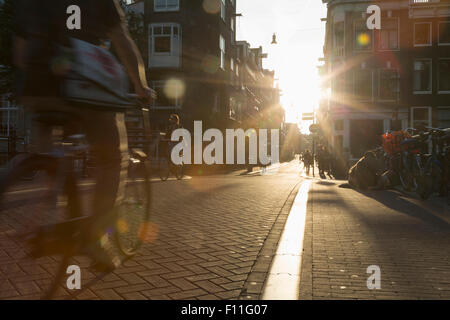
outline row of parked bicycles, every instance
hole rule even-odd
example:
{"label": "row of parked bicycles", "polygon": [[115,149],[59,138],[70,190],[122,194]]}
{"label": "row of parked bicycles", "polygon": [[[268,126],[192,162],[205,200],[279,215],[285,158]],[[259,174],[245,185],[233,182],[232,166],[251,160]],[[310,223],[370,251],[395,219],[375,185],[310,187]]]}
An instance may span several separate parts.
{"label": "row of parked bicycles", "polygon": [[444,197],[448,197],[450,193],[450,128],[444,129],[425,127],[415,129],[411,128],[401,131],[386,133],[383,137],[383,149],[388,155],[388,169],[394,172],[404,190],[418,194],[420,198],[425,200],[429,198],[432,194],[436,193]]}

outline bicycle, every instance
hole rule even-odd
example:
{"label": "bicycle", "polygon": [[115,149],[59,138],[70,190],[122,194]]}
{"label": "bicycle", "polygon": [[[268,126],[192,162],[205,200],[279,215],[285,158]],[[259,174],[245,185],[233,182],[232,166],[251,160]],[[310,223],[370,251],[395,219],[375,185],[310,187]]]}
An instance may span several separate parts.
{"label": "bicycle", "polygon": [[447,148],[444,148],[445,140],[449,130],[447,129],[442,129],[426,127],[428,139],[431,141],[431,154],[426,153],[422,155],[423,167],[423,176],[422,178],[425,182],[424,188],[428,188],[423,191],[426,197],[427,197],[433,193],[438,193],[442,195],[446,192],[446,178],[447,172],[446,168]]}
{"label": "bicycle", "polygon": [[[439,137],[443,135],[446,131],[439,129],[425,127],[424,130],[429,130],[426,132],[422,131],[418,134],[402,142],[404,148],[401,159],[401,164],[400,179],[405,191],[413,191],[417,193],[421,199],[425,200],[429,198],[433,192],[437,191],[441,188],[443,168],[442,157],[440,154]],[[427,153],[428,143],[431,140],[432,153]]]}
{"label": "bicycle", "polygon": [[171,150],[170,145],[171,141],[167,140],[163,140],[164,143],[166,143],[165,153],[166,154],[158,159],[159,171],[160,179],[163,181],[167,181],[169,177],[171,171],[174,173],[177,180],[182,180],[184,176],[184,168],[182,164],[178,165],[176,165],[172,162],[171,157]]}
{"label": "bicycle", "polygon": [[[91,217],[83,207],[83,203],[90,195],[81,193],[81,188],[89,187],[90,182],[79,183],[83,170],[78,170],[74,164],[81,154],[89,149],[82,134],[67,136],[54,130],[54,141],[53,150],[47,154],[29,154],[22,158],[5,176],[0,183],[1,206],[0,211],[0,246],[10,256],[8,261],[0,260],[4,264],[2,280],[13,288],[19,288],[23,281],[31,282],[31,294],[25,297],[34,299],[73,298],[109,272],[102,272],[92,280],[80,291],[72,292],[60,284],[72,260],[82,267],[86,267],[86,261],[82,256],[85,243],[85,231],[89,225]],[[123,262],[133,256],[141,245],[149,230],[149,220],[151,205],[150,167],[146,154],[143,150],[130,150],[128,174],[125,189],[125,198],[115,210],[115,224],[101,241],[110,239],[116,246],[118,252],[123,258]],[[74,119],[73,115],[60,112],[47,112],[38,114],[37,120],[53,127],[62,127]],[[150,134],[148,110],[140,107],[144,119],[143,124],[146,137]],[[40,173],[31,181],[21,179],[35,171]],[[14,296],[15,289],[10,292],[2,292],[2,297]]]}
{"label": "bicycle", "polygon": [[447,197],[447,204],[450,204],[450,147],[450,134],[447,130],[444,135],[439,138],[439,142],[441,150],[440,157],[441,155],[442,167],[443,171],[442,173],[442,177],[440,189],[440,196]]}

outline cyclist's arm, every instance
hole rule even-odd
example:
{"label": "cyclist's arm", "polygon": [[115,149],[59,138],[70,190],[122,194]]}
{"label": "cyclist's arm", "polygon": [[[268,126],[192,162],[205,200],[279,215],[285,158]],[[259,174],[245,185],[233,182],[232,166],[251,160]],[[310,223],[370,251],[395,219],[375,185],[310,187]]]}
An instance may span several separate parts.
{"label": "cyclist's arm", "polygon": [[[141,90],[148,87],[145,71],[144,63],[141,55],[136,45],[132,39],[129,33],[125,24],[121,23],[112,29],[109,36],[118,54],[121,61],[124,65],[127,71],[129,76],[137,91]],[[138,94],[141,92],[137,92]]]}

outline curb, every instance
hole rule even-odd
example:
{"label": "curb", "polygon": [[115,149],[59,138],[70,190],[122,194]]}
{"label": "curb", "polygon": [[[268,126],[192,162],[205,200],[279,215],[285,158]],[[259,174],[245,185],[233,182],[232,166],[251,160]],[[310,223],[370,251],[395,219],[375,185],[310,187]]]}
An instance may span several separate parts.
{"label": "curb", "polygon": [[278,216],[271,229],[268,236],[264,242],[264,244],[260,251],[256,260],[245,282],[239,298],[239,300],[261,300],[264,286],[270,271],[270,267],[276,254],[279,242],[287,220],[301,185],[303,181],[299,181],[293,188],[278,215]]}

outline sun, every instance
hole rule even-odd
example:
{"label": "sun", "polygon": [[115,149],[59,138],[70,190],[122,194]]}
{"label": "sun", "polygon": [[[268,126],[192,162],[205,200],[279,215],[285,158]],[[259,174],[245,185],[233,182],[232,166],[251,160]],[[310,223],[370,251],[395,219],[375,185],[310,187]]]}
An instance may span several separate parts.
{"label": "sun", "polygon": [[280,88],[282,92],[281,102],[286,112],[286,122],[297,123],[301,123],[302,113],[312,112],[318,108],[321,95],[320,82],[320,78],[318,70],[319,63],[318,59],[321,53],[317,48],[311,46],[307,46],[297,42],[281,41],[285,39],[281,38],[280,45],[277,46],[276,50],[272,50],[270,65],[276,72],[276,76],[278,79]]}
{"label": "sun", "polygon": [[283,93],[282,100],[282,104],[286,111],[286,122],[297,122],[301,120],[302,113],[309,113],[314,111],[318,106],[321,94],[320,84],[320,80],[317,72],[317,68],[311,68],[307,66],[299,66],[299,69],[304,71],[299,72],[294,69],[290,70],[282,69],[286,71],[280,74],[280,87]]}

